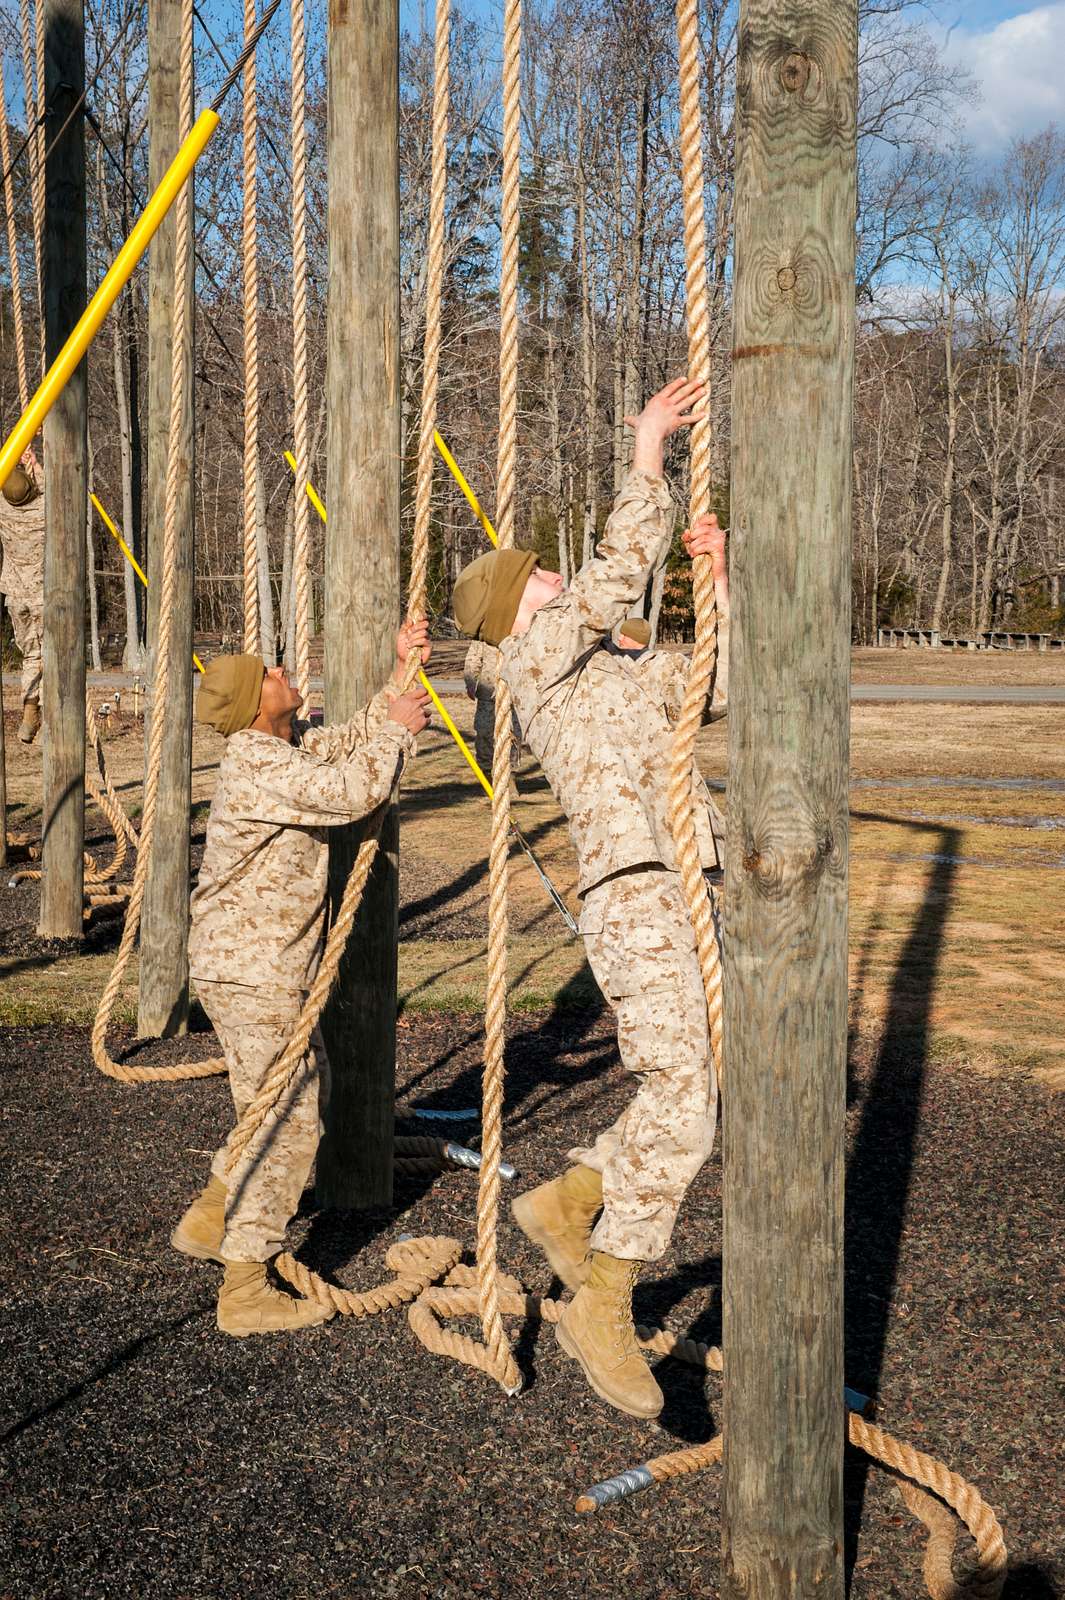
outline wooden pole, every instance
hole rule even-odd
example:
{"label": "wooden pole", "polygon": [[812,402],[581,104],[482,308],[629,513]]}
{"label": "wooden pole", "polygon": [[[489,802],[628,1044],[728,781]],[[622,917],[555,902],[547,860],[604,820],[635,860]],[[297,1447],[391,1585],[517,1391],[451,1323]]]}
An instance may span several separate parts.
{"label": "wooden pole", "polygon": [[[327,465],[330,514],[326,535],[325,704],[328,721],[345,721],[383,684],[392,666],[400,603],[400,510],[398,76],[398,0],[329,0],[329,94],[327,146],[329,198],[329,264],[327,350]],[[323,1206],[361,1207],[391,1203],[398,919],[398,820],[393,806],[384,822],[378,856],[323,1024],[332,1067],[332,1092],[318,1164],[318,1197]],[[332,830],[331,889],[338,896],[358,848],[358,829]]]}
{"label": "wooden pole", "polygon": [[[42,711],[43,727],[43,851],[39,933],[48,939],[82,937],[85,735],[85,646],[87,451],[87,362],[84,356],[45,420],[43,442],[46,519]],[[55,137],[84,89],[84,0],[42,0],[45,38],[44,96],[48,110],[43,251],[44,307],[46,365],[54,361],[86,305],[86,184],[83,119],[77,112],[61,138]]]}
{"label": "wooden pole", "polygon": [[6,868],[8,863],[7,844],[7,794],[6,771],[6,730],[4,725],[3,676],[3,650],[4,596],[0,592],[0,869]]}
{"label": "wooden pole", "polygon": [[732,432],[732,629],[730,673],[728,850],[725,900],[724,1319],[725,1362],[723,1600],[843,1599],[843,1148],[847,1014],[847,920],[851,418],[854,330],[856,15],[855,0],[740,0]]}
{"label": "wooden pole", "polygon": [[[160,775],[156,829],[143,906],[140,940],[138,1034],[163,1038],[185,1033],[187,1027],[192,715],[192,653],[195,541],[193,396],[194,346],[190,338],[182,429],[181,503],[177,520],[177,579],[174,592],[168,699],[162,710],[166,727]],[[149,683],[155,678],[171,386],[172,380],[171,335],[176,263],[176,208],[168,214],[152,240],[149,261],[148,470],[147,519]],[[149,87],[149,183],[153,193],[179,147],[181,0],[150,0],[148,11]],[[192,329],[193,261],[191,254],[184,290]]]}

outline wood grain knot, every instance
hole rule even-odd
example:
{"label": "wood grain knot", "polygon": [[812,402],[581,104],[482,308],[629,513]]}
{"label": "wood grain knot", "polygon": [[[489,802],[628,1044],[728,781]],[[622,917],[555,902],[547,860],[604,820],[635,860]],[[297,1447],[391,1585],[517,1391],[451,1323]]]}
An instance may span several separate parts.
{"label": "wood grain knot", "polygon": [[811,60],[804,52],[792,51],[781,62],[779,70],[780,82],[787,93],[804,93],[809,82],[812,66]]}
{"label": "wood grain knot", "polygon": [[787,266],[779,269],[776,275],[777,284],[782,293],[789,293],[795,289],[797,281],[797,275],[793,267]]}

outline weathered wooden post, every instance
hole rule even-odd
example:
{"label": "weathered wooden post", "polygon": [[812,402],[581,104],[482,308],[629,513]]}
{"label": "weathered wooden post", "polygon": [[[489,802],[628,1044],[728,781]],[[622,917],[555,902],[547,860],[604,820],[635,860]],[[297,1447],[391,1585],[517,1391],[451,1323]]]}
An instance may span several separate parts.
{"label": "weathered wooden post", "polygon": [[[330,0],[328,54],[329,94],[327,146],[329,199],[327,363],[327,465],[329,517],[325,561],[325,710],[329,721],[346,720],[382,685],[392,666],[400,603],[400,524],[398,44],[398,0]],[[380,852],[323,1023],[333,1071],[332,1095],[318,1159],[318,1198],[324,1206],[361,1207],[391,1202],[398,918],[398,820],[393,806],[383,824]],[[359,829],[333,830],[330,874],[333,893],[339,896],[357,849]]]}
{"label": "weathered wooden post", "polygon": [[[83,887],[85,732],[85,649],[87,449],[87,361],[84,357],[46,418],[43,433],[46,518],[44,635],[42,696],[43,740],[43,851],[39,933],[46,938],[80,938],[82,933]],[[86,187],[83,120],[77,105],[84,88],[84,0],[42,0],[45,37],[44,95],[48,110],[43,253],[45,364],[57,355],[86,305]],[[54,135],[72,113],[72,121],[60,139]]]}
{"label": "weathered wooden post", "polygon": [[724,1264],[725,1436],[722,1594],[728,1600],[843,1597],[843,1147],[847,1013],[847,914],[851,416],[854,324],[856,0],[741,0],[738,71],[732,446],[732,620],[725,954]]}
{"label": "weathered wooden post", "polygon": [[[192,712],[192,651],[195,543],[194,530],[193,343],[190,337],[181,445],[180,506],[177,521],[177,569],[174,595],[167,705],[153,707],[153,715],[163,715],[166,729],[160,774],[156,830],[143,907],[140,940],[138,1031],[142,1036],[171,1036],[185,1032],[188,1013],[188,957]],[[155,679],[172,370],[171,331],[175,290],[177,209],[165,218],[152,243],[149,260],[148,471],[147,516],[148,588],[148,681]],[[181,0],[148,0],[149,95],[149,183],[153,190],[171,161],[179,143],[179,87]],[[192,253],[183,287],[192,329],[193,263]]]}
{"label": "weathered wooden post", "polygon": [[[5,730],[3,715],[3,673],[2,648],[0,648],[0,869],[7,867],[7,803]],[[4,613],[4,596],[0,593],[0,640],[2,642]]]}

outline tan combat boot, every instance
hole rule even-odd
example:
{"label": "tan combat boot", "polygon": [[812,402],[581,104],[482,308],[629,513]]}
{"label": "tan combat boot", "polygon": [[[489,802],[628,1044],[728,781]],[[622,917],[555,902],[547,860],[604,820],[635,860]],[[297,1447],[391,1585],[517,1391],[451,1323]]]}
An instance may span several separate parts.
{"label": "tan combat boot", "polygon": [[227,1262],[217,1305],[217,1325],[219,1330],[235,1337],[278,1331],[295,1331],[327,1322],[334,1314],[332,1309],[320,1303],[286,1295],[274,1288],[268,1280],[266,1262]]}
{"label": "tan combat boot", "polygon": [[40,706],[38,700],[28,699],[23,702],[22,715],[22,720],[17,732],[18,739],[25,744],[32,744],[41,726]]}
{"label": "tan combat boot", "polygon": [[571,1290],[577,1291],[587,1279],[589,1241],[594,1221],[603,1204],[601,1174],[583,1165],[574,1165],[558,1178],[516,1198],[511,1208],[513,1218],[525,1234],[545,1255],[554,1273]]}
{"label": "tan combat boot", "polygon": [[632,1290],[643,1263],[618,1259],[594,1250],[590,1254],[587,1280],[564,1311],[556,1329],[556,1339],[562,1349],[580,1363],[592,1388],[615,1408],[638,1418],[655,1418],[662,1409],[663,1396],[636,1341],[631,1304]]}
{"label": "tan combat boot", "polygon": [[225,1228],[225,1203],[227,1191],[222,1181],[212,1174],[205,1188],[185,1212],[171,1236],[170,1243],[173,1248],[191,1257],[225,1264],[220,1252]]}

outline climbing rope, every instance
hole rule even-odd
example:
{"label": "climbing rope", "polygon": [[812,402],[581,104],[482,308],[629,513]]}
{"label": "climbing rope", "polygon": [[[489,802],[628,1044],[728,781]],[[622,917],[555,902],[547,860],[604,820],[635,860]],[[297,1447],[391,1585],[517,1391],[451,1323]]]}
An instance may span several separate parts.
{"label": "climbing rope", "polygon": [[[98,869],[92,857],[87,855],[84,876],[87,885],[98,885],[117,877],[125,862],[128,844],[136,846],[137,836],[115,792],[108,774],[93,704],[86,689],[86,719],[88,742],[95,754],[99,772],[99,784],[87,770],[85,780],[86,790],[111,825],[116,837],[115,855],[105,869]],[[0,74],[0,161],[3,165],[3,186],[19,392],[21,408],[25,411],[30,397],[25,331],[12,183],[12,164],[10,158],[10,134],[3,80]],[[16,872],[12,883],[39,879],[42,875],[39,869]],[[29,843],[22,836],[11,841],[13,845]],[[24,68],[29,64],[24,55]]]}
{"label": "climbing rope", "polygon": [[[875,1461],[939,1496],[935,1501],[906,1484],[903,1496],[930,1529],[924,1576],[933,1600],[997,1600],[1005,1579],[1006,1555],[1000,1524],[974,1488],[935,1459],[917,1452],[850,1410],[847,1438]],[[669,813],[679,865],[697,939],[710,1023],[715,1068],[720,1080],[722,1016],[720,955],[714,929],[713,906],[702,874],[695,834],[695,741],[716,662],[716,606],[710,558],[700,557],[693,562],[696,642],[684,703],[674,740],[670,772]],[[677,0],[681,119],[680,128],[684,203],[689,373],[709,384],[709,342],[697,0]],[[668,1453],[599,1485],[577,1501],[577,1511],[590,1511],[657,1482],[698,1471],[721,1460],[721,1434],[701,1446]],[[710,422],[705,417],[692,427],[691,521],[707,508],[710,488]],[[957,1584],[950,1563],[958,1524],[940,1501],[957,1512],[976,1540],[979,1570],[971,1583]]]}
{"label": "climbing rope", "polygon": [[[244,373],[243,518],[243,567],[244,653],[262,655],[262,621],[258,587],[259,567],[258,503],[259,447],[258,279],[257,234],[257,105],[256,54],[251,50],[244,69],[242,127],[243,171],[243,212],[242,235]],[[244,0],[244,37],[246,47],[256,31],[256,0]]]}
{"label": "climbing rope", "polygon": [[6,92],[0,72],[0,159],[4,168],[3,191],[6,217],[12,299],[14,312],[15,337],[18,379],[21,409],[25,410],[29,402],[30,394],[27,368],[17,245],[17,232],[14,211],[9,132],[6,104]]}
{"label": "climbing rope", "polygon": [[310,504],[307,492],[310,471],[309,452],[308,302],[307,219],[306,42],[304,0],[291,0],[291,67],[293,298],[293,422],[295,487],[291,589],[297,687],[305,705],[309,703],[310,682],[311,577],[310,572]]}
{"label": "climbing rope", "polygon": [[[695,642],[687,686],[672,745],[668,797],[668,814],[678,866],[695,934],[706,996],[715,1072],[720,1082],[722,1067],[722,971],[711,895],[704,879],[696,836],[695,745],[717,658],[717,620],[711,558],[699,555],[692,563],[696,625]],[[709,297],[708,293],[700,89],[701,57],[698,30],[698,0],[677,0],[680,97],[680,132],[684,217],[689,376],[707,384],[705,406],[710,392]],[[712,425],[707,414],[691,428],[690,521],[707,510],[711,485]]]}
{"label": "climbing rope", "polygon": [[[924,1563],[925,1583],[932,1600],[997,1600],[1005,1581],[1007,1556],[1001,1525],[976,1488],[935,1458],[918,1451],[866,1420],[857,1410],[847,1408],[847,1441],[899,1478],[898,1489],[905,1504],[924,1523],[929,1533]],[[706,1443],[662,1455],[595,1485],[575,1501],[578,1513],[594,1512],[651,1486],[700,1471],[721,1461],[724,1435],[719,1433]],[[977,1571],[962,1583],[954,1577],[952,1559],[963,1523],[975,1541]],[[720,1350],[708,1350],[706,1367],[721,1372],[723,1365]]]}
{"label": "climbing rope", "polygon": [[[478,1186],[475,1307],[481,1322],[483,1345],[451,1334],[439,1339],[435,1317],[417,1327],[429,1349],[452,1355],[489,1373],[509,1395],[521,1389],[521,1378],[503,1322],[497,1240],[505,1069],[508,925],[507,895],[511,830],[510,803],[511,695],[502,679],[496,687],[491,839],[489,858],[489,910],[484,1065],[482,1089],[482,1164]],[[503,65],[503,142],[500,319],[500,381],[496,524],[500,549],[513,548],[516,472],[518,352],[518,250],[520,211],[521,0],[507,0],[504,22]]]}
{"label": "climbing rope", "polygon": [[[108,1054],[106,1038],[110,1018],[137,938],[154,837],[164,736],[164,709],[168,695],[174,596],[177,574],[176,549],[180,485],[188,466],[181,453],[181,420],[185,409],[191,335],[186,294],[177,291],[173,300],[171,328],[172,369],[155,680],[146,765],[140,842],[127,913],[116,961],[102,995],[92,1033],[93,1060],[103,1074],[127,1083],[183,1080],[226,1072],[225,1061],[218,1059],[172,1066],[141,1066],[119,1063]],[[179,143],[187,137],[192,125],[194,18],[192,0],[182,0],[179,78]],[[176,245],[175,282],[179,287],[186,282],[192,241],[191,185],[185,181],[176,202]]]}

